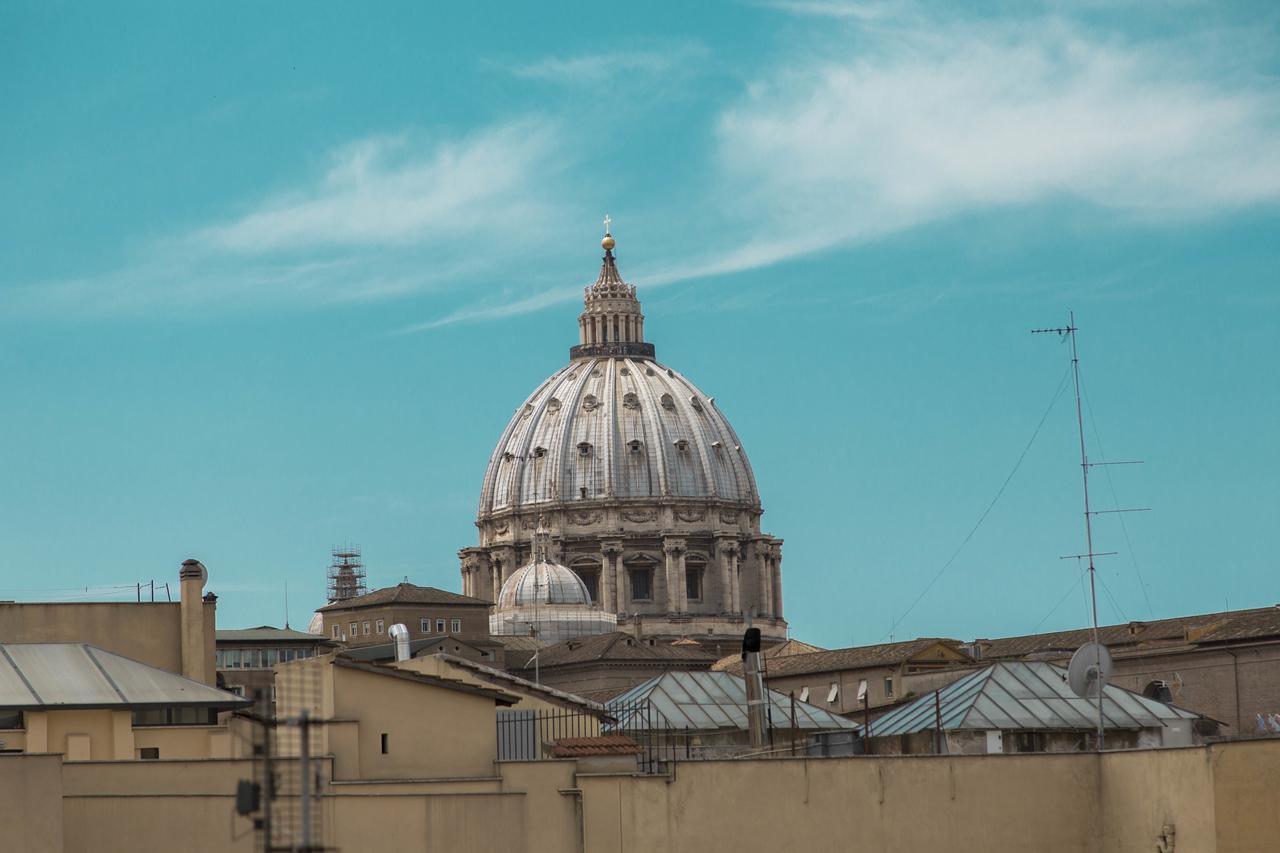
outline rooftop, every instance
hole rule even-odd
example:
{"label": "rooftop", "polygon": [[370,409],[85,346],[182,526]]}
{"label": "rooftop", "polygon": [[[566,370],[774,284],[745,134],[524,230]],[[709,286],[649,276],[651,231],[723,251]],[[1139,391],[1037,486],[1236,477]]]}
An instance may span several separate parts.
{"label": "rooftop", "polygon": [[[637,731],[658,728],[672,728],[698,730],[747,729],[747,699],[744,678],[727,673],[706,671],[688,672],[666,672],[615,697],[605,705],[618,720],[618,729]],[[850,720],[804,702],[797,701],[792,704],[790,697],[774,690],[767,690],[772,724],[776,728],[789,728],[793,706],[797,729],[829,730],[856,729],[857,725]]]}
{"label": "rooftop", "polygon": [[[961,649],[960,641],[946,638],[920,638],[914,640],[824,651],[776,655],[764,652],[768,678],[876,667],[896,666],[908,660],[930,658],[929,651],[940,645],[950,652],[947,657],[958,655],[959,662],[968,662],[969,658]],[[737,674],[742,672],[741,659],[718,662],[725,671]]]}
{"label": "rooftop", "polygon": [[217,629],[215,639],[219,642],[302,642],[321,643],[326,642],[326,638],[320,635],[284,628],[264,625],[252,628],[238,629]]}
{"label": "rooftop", "polygon": [[[929,730],[936,727],[939,705],[943,730],[1071,730],[1092,731],[1096,726],[1097,700],[1079,697],[1069,689],[1064,668],[1042,661],[1009,661],[992,664],[874,720],[872,736],[890,736]],[[1105,727],[1109,729],[1136,729],[1162,727],[1170,720],[1197,719],[1198,715],[1113,685],[1105,685],[1102,706]]]}
{"label": "rooftop", "polygon": [[41,710],[111,708],[180,707],[234,708],[248,705],[249,701],[234,694],[84,643],[0,643],[0,708],[11,710]]}
{"label": "rooftop", "polygon": [[491,606],[492,602],[431,587],[419,586],[405,582],[391,587],[382,588],[366,594],[328,604],[318,609],[322,612],[336,611],[390,604],[466,605]]}
{"label": "rooftop", "polygon": [[619,661],[687,662],[694,666],[707,666],[715,656],[699,646],[674,645],[669,642],[647,638],[638,639],[626,632],[612,632],[605,634],[576,638],[545,647],[539,651],[539,663],[541,667],[614,660]]}

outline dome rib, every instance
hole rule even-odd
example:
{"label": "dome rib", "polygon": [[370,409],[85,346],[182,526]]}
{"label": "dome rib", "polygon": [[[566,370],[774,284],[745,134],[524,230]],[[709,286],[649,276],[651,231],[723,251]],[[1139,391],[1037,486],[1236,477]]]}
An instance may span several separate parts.
{"label": "dome rib", "polygon": [[[656,362],[620,357],[580,358],[551,376],[515,411],[490,459],[482,491],[481,516],[559,501],[571,504],[582,500],[581,487],[587,486],[587,500],[682,498],[718,500],[758,508],[760,503],[752,470],[729,421],[687,377]],[[627,443],[635,438],[643,442],[643,462],[630,458]],[[588,412],[582,408],[588,393],[597,399],[595,410]],[[591,444],[590,457],[580,455],[579,444]],[[535,458],[533,450],[540,446],[547,451],[542,459]],[[662,407],[663,395],[671,395],[671,410]],[[682,440],[692,445],[681,451],[676,444]],[[701,402],[701,412],[690,401],[693,396]],[[628,409],[627,398],[634,393],[635,401]],[[560,402],[553,412],[552,399]]]}

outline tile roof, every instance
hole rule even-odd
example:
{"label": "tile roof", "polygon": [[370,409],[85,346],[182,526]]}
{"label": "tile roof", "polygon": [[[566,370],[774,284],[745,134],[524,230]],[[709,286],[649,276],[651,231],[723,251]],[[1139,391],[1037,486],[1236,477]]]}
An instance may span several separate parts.
{"label": "tile roof", "polygon": [[331,603],[318,609],[322,612],[339,611],[388,604],[468,605],[492,606],[492,602],[455,593],[432,587],[417,586],[406,582],[373,591],[367,594]]}
{"label": "tile roof", "polygon": [[611,755],[637,755],[643,753],[641,747],[629,736],[618,734],[594,737],[574,738],[562,738],[556,741],[552,749],[552,756],[556,758],[569,758]]}
{"label": "tile roof", "polygon": [[596,661],[661,662],[687,663],[693,666],[705,666],[716,657],[701,647],[675,645],[661,640],[637,639],[631,634],[623,632],[613,632],[605,634],[572,639],[545,647],[539,653],[539,666],[544,667]]}
{"label": "tile roof", "polygon": [[82,643],[0,643],[0,708],[15,710],[49,710],[83,708],[197,707],[236,708],[250,704],[249,700],[194,680]]}
{"label": "tile roof", "polygon": [[263,625],[254,628],[238,629],[217,629],[216,634],[216,640],[220,642],[268,642],[291,641],[328,642],[323,635],[313,634],[295,630]]}
{"label": "tile roof", "polygon": [[520,700],[519,696],[506,691],[473,684],[461,680],[446,678],[388,666],[352,660],[340,656],[332,657],[333,666],[395,678],[492,699],[498,704],[506,706],[514,705]]}
{"label": "tile roof", "polygon": [[[426,649],[441,642],[449,642],[470,648],[477,651],[486,652],[496,645],[486,640],[468,640],[453,635],[443,634],[410,640],[409,647],[410,656],[414,657]],[[371,662],[395,661],[395,649],[394,642],[387,643],[369,644],[349,647],[339,650],[339,654],[349,659]]]}
{"label": "tile roof", "polygon": [[[764,649],[763,653],[767,662],[772,661],[777,658],[792,655],[828,651],[823,648],[793,639],[789,639],[774,646]],[[736,652],[719,659],[711,667],[711,671],[733,671],[741,673],[741,652]],[[737,664],[736,669],[732,668]]]}
{"label": "tile roof", "polygon": [[[618,720],[617,730],[636,731],[669,728],[711,731],[727,729],[747,730],[747,699],[744,679],[724,672],[698,671],[671,671],[655,677],[615,697],[605,705]],[[856,723],[808,703],[795,701],[796,728],[819,730],[857,729]],[[791,698],[775,690],[767,690],[772,722],[775,728],[790,728]]]}
{"label": "tile roof", "polygon": [[[767,675],[770,679],[795,675],[897,665],[918,655],[933,645],[941,643],[962,654],[959,641],[945,638],[920,638],[915,640],[773,657],[765,656]],[[725,665],[725,671],[737,674],[742,672],[741,660]]]}
{"label": "tile roof", "polygon": [[[1100,641],[1114,652],[1135,651],[1197,643],[1227,642],[1280,636],[1280,606],[1223,612],[1102,626],[1098,628]],[[1080,646],[1092,640],[1092,629],[1084,628],[1071,630],[996,639],[981,639],[973,642],[980,646],[982,659],[1000,659],[1030,656],[1067,656]]]}
{"label": "tile roof", "polygon": [[[941,706],[941,723],[944,730],[1071,730],[1092,731],[1096,726],[1096,701],[1074,695],[1067,684],[1065,669],[1043,661],[1007,661],[990,665],[876,719],[872,725],[872,737],[900,735],[934,729],[937,718],[935,693]],[[1105,687],[1102,705],[1105,727],[1109,729],[1135,729],[1163,727],[1169,720],[1198,719],[1198,715],[1110,684]]]}
{"label": "tile roof", "polygon": [[448,654],[438,653],[437,657],[456,667],[468,670],[480,678],[512,691],[535,695],[558,704],[578,708],[596,716],[608,717],[607,711],[602,703],[524,679],[511,673]]}

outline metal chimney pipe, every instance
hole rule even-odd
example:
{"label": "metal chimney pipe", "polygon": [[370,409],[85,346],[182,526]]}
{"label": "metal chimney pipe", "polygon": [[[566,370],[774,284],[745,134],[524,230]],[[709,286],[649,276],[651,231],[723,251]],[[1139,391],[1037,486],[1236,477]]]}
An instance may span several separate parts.
{"label": "metal chimney pipe", "polygon": [[410,659],[410,634],[408,629],[403,623],[396,623],[391,626],[388,632],[394,643],[395,649],[395,657],[396,661],[406,661]]}

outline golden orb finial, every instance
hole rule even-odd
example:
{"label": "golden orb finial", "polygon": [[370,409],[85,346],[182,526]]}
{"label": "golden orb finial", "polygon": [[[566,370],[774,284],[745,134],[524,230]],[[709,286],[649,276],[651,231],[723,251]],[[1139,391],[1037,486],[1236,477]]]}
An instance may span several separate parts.
{"label": "golden orb finial", "polygon": [[615,247],[616,243],[612,235],[606,234],[601,242],[601,247],[607,251],[611,251]]}

